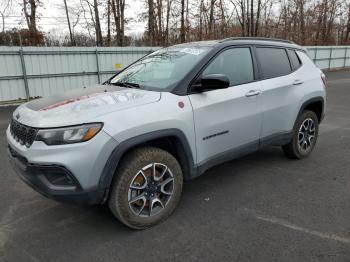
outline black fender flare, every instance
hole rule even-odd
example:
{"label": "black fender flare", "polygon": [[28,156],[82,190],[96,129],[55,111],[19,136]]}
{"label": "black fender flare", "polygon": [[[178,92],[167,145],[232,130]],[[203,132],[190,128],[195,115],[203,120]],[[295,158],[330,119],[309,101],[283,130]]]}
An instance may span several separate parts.
{"label": "black fender flare", "polygon": [[307,100],[302,104],[298,113],[295,120],[296,122],[296,120],[301,114],[307,106],[313,103],[317,102],[321,102],[322,106],[321,116],[320,123],[323,118],[324,114],[324,98],[320,96],[318,96]]}
{"label": "black fender flare", "polygon": [[196,173],[196,169],[195,167],[194,160],[191,148],[185,135],[181,130],[174,128],[166,129],[154,131],[133,137],[121,142],[122,143],[118,144],[109,157],[105,165],[100,178],[99,185],[99,191],[103,198],[102,202],[105,201],[114,176],[120,160],[125,153],[130,149],[136,146],[147,142],[152,140],[157,139],[168,137],[176,137],[180,142],[184,150],[184,153],[186,157],[189,170],[189,178],[194,177]]}

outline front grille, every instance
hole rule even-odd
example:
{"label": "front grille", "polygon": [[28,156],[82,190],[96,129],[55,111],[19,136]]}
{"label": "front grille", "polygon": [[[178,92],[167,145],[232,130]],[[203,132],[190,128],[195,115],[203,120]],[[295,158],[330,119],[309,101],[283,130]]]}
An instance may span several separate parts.
{"label": "front grille", "polygon": [[30,147],[34,141],[35,138],[37,133],[37,129],[26,126],[20,123],[13,119],[12,119],[10,127],[10,131],[13,138],[22,145],[25,145],[26,147]]}

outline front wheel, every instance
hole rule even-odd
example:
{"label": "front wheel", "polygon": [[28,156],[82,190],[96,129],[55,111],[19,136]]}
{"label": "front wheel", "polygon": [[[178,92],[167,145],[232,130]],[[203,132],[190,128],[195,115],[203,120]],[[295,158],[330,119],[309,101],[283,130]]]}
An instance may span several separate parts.
{"label": "front wheel", "polygon": [[109,200],[109,207],[113,214],[123,223],[127,226],[134,229],[144,229],[150,227],[163,221],[170,216],[179,202],[182,190],[183,178],[181,167],[175,157],[166,151],[157,148],[149,147],[137,149],[129,153],[123,158],[115,175]]}
{"label": "front wheel", "polygon": [[293,131],[293,136],[292,141],[288,144],[282,147],[285,154],[288,157],[296,159],[301,159],[309,156],[313,149],[316,143],[318,135],[319,124],[318,123],[318,119],[315,113],[311,111],[305,111],[297,118]]}

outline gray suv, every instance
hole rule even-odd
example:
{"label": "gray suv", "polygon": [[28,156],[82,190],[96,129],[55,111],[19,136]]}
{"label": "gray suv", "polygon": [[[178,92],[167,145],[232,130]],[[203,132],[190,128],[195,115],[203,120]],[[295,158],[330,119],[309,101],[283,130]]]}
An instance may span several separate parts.
{"label": "gray suv", "polygon": [[135,229],[143,229],[154,225],[168,218],[179,202],[184,180],[195,178],[214,166],[270,145],[281,146],[288,157],[298,159],[307,158],[316,144],[319,126],[325,111],[325,76],[312,62],[303,48],[291,42],[272,39],[248,38],[232,38],[224,40],[188,43],[161,49],[136,61],[101,85],[73,90],[67,93],[40,99],[23,104],[16,109],[7,131],[8,151],[15,170],[26,183],[45,196],[59,201],[89,204],[108,204],[114,215],[124,224]]}

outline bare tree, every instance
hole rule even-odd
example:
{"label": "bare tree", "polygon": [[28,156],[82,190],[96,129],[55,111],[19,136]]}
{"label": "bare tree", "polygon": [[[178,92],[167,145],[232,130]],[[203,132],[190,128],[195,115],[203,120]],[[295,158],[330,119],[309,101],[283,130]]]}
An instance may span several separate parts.
{"label": "bare tree", "polygon": [[95,23],[96,37],[96,42],[98,46],[102,46],[103,45],[102,32],[101,28],[100,19],[99,13],[98,4],[97,0],[94,0],[93,6],[95,19]]}
{"label": "bare tree", "polygon": [[[234,36],[260,36],[290,39],[302,45],[313,44],[333,44],[349,42],[350,34],[350,7],[349,0],[142,0],[146,7],[144,12],[140,11],[141,19],[147,22],[147,28],[144,37],[134,40],[135,44],[143,44],[163,46],[180,42],[224,38]],[[66,36],[65,45],[69,42],[73,45],[77,43],[77,39],[75,31],[78,27],[88,31],[89,37],[85,37],[79,33],[79,41],[85,39],[96,39],[95,44],[100,46],[105,44],[109,46],[114,43],[121,47],[129,41],[129,37],[125,35],[125,26],[130,18],[125,16],[126,0],[80,0],[72,1],[65,0],[59,1],[66,17],[69,31],[69,37]],[[23,11],[29,32],[38,32],[38,8],[44,0],[21,0],[23,7]],[[2,20],[2,30],[4,33],[8,7],[10,0],[3,0],[0,4],[0,13]],[[74,2],[80,3],[79,8],[74,8]],[[79,19],[82,15],[85,23],[80,23]],[[106,37],[104,40],[102,32],[106,31]],[[58,42],[54,37],[50,43]]]}
{"label": "bare tree", "polygon": [[107,46],[110,46],[111,44],[111,0],[107,0]]}
{"label": "bare tree", "polygon": [[256,19],[255,26],[253,34],[254,36],[258,36],[259,27],[260,23],[261,10],[261,6],[262,4],[261,0],[258,0],[258,3],[256,15]]}
{"label": "bare tree", "polygon": [[181,0],[181,23],[180,36],[180,40],[182,43],[185,42],[186,35],[185,28],[185,0]]}
{"label": "bare tree", "polygon": [[155,25],[154,8],[154,4],[153,0],[148,0],[148,39],[149,45],[153,46],[154,45],[155,35]]}
{"label": "bare tree", "polygon": [[[253,0],[229,0],[233,4],[233,8],[236,14],[239,24],[241,28],[241,36],[258,36],[259,32],[260,25],[261,13],[263,9],[263,3],[265,7],[269,0],[265,0],[265,3],[261,0],[257,0],[257,2]],[[256,6],[256,8],[253,7]]]}
{"label": "bare tree", "polygon": [[221,23],[220,27],[221,29],[220,31],[221,35],[225,35],[226,33],[226,18],[224,2],[225,1],[221,0],[219,1],[220,13]]}
{"label": "bare tree", "polygon": [[69,29],[70,39],[71,45],[75,45],[74,37],[73,34],[71,25],[68,11],[67,1],[65,0],[63,0],[64,2],[65,11],[67,19],[68,29]]}
{"label": "bare tree", "polygon": [[12,0],[3,0],[3,3],[0,5],[2,9],[1,8],[0,13],[2,20],[2,32],[5,32],[5,19],[8,15],[8,11],[9,11],[12,5]]}
{"label": "bare tree", "polygon": [[74,42],[75,46],[77,43],[75,31],[76,26],[79,24],[80,20],[80,18],[82,11],[81,9],[76,9],[78,10],[74,13],[74,17],[72,25],[72,30]]}
{"label": "bare tree", "polygon": [[123,46],[124,42],[125,26],[125,0],[119,0],[120,6],[120,43],[119,41],[120,46]]}
{"label": "bare tree", "polygon": [[348,8],[347,15],[346,31],[345,33],[344,42],[345,44],[348,41],[350,33],[350,2],[347,7]]}
{"label": "bare tree", "polygon": [[[93,0],[93,3],[90,2],[90,0],[80,0],[81,2],[81,7],[83,11],[84,17],[87,24],[87,28],[90,35],[90,31],[89,27],[92,25],[94,29],[95,33],[96,43],[97,46],[102,46],[103,44],[102,32],[101,27],[100,19],[99,8],[98,9],[99,4],[97,0]],[[89,18],[86,13],[85,6],[87,6],[89,11]]]}
{"label": "bare tree", "polygon": [[166,20],[165,37],[165,45],[168,45],[169,43],[169,28],[170,16],[170,12],[172,4],[172,0],[167,0],[166,13]]}
{"label": "bare tree", "polygon": [[38,32],[37,25],[37,7],[41,4],[41,0],[23,0],[23,11],[26,21],[28,28],[30,32],[34,33]]}
{"label": "bare tree", "polygon": [[[67,24],[69,32],[69,43],[65,41],[64,40],[64,45],[69,45],[74,46],[78,45],[75,37],[75,30],[80,21],[81,15],[83,11],[81,7],[80,2],[72,1],[68,2],[67,0],[63,0],[56,4],[56,6],[64,15],[67,21]],[[61,18],[59,16],[58,21],[62,22]],[[52,36],[51,39],[52,41]]]}
{"label": "bare tree", "polygon": [[209,22],[208,31],[209,29],[209,34],[210,36],[208,37],[212,38],[214,33],[214,14],[215,4],[216,0],[210,0],[210,7]]}
{"label": "bare tree", "polygon": [[241,27],[241,35],[244,36],[245,36],[246,29],[245,28],[246,23],[245,20],[245,2],[244,0],[240,0],[236,2],[235,0],[231,0],[231,2],[233,5],[234,10],[235,10],[238,21]]}
{"label": "bare tree", "polygon": [[300,42],[303,46],[305,43],[306,38],[305,25],[305,8],[306,0],[299,0],[299,18],[300,26],[299,30],[300,34]]}
{"label": "bare tree", "polygon": [[253,35],[254,29],[254,0],[251,0],[250,3],[250,16],[249,23],[250,23],[249,27],[250,29],[249,36],[255,36]]}
{"label": "bare tree", "polygon": [[157,18],[158,22],[157,33],[158,44],[160,45],[164,45],[163,30],[163,20],[162,22],[163,16],[163,0],[157,0]]}
{"label": "bare tree", "polygon": [[119,0],[111,0],[111,9],[113,14],[115,26],[115,30],[117,35],[117,42],[119,42],[121,28],[120,30],[120,11]]}
{"label": "bare tree", "polygon": [[125,0],[111,0],[111,7],[114,18],[117,42],[118,46],[123,46],[124,39],[125,25],[125,9],[126,3],[125,5]]}
{"label": "bare tree", "polygon": [[203,34],[203,20],[204,4],[204,0],[202,0],[200,1],[199,10],[199,30],[198,39],[201,40],[202,40]]}

